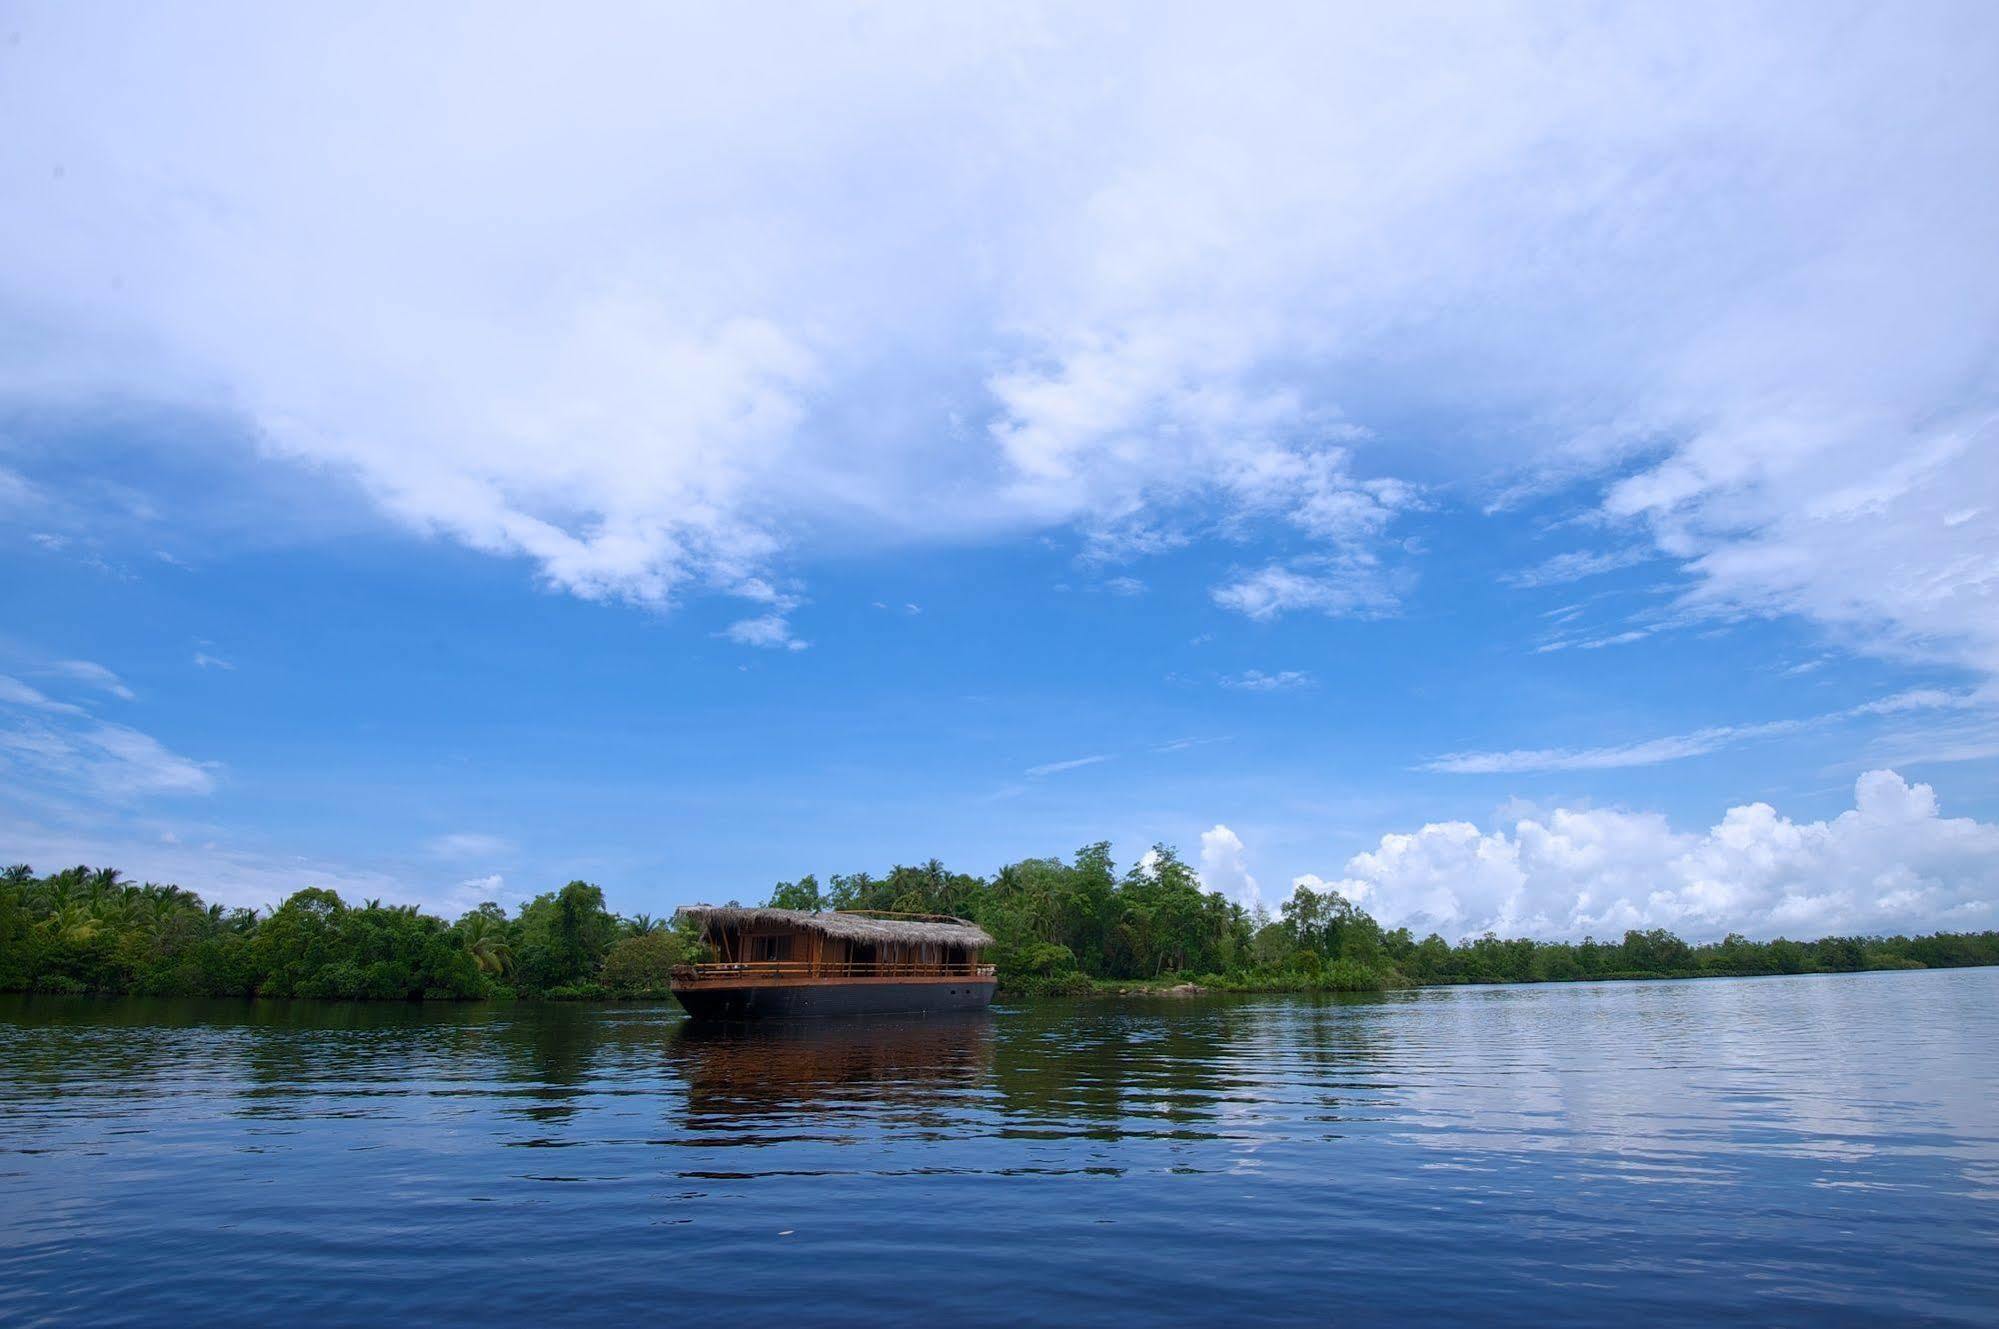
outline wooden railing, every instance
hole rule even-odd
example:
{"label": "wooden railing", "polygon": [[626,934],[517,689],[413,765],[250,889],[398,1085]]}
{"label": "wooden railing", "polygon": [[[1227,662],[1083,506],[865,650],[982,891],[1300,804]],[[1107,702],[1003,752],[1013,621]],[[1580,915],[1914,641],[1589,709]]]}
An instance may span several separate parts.
{"label": "wooden railing", "polygon": [[932,963],[885,961],[816,963],[809,961],[773,960],[688,964],[674,967],[673,978],[683,981],[754,978],[922,978],[945,977],[991,978],[995,975],[994,965],[972,963]]}

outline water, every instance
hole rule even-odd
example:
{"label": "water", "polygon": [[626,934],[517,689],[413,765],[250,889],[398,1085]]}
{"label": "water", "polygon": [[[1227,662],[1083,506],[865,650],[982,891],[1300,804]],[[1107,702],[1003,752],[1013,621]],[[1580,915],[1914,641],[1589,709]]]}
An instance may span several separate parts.
{"label": "water", "polygon": [[406,1007],[0,998],[0,1322],[37,1323],[549,1323],[1349,1324],[1435,1322],[1999,1323],[1999,969],[1729,981],[1439,990],[1369,999],[1247,998],[1019,1002],[972,1019],[846,1021],[735,1035],[703,1035],[669,1007]]}

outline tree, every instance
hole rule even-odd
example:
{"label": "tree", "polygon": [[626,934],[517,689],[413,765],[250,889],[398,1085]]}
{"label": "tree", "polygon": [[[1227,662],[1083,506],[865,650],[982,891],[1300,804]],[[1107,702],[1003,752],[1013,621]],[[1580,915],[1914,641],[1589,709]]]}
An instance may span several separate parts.
{"label": "tree", "polygon": [[816,875],[808,875],[795,882],[780,882],[774,887],[766,907],[813,912],[821,910],[825,904]]}
{"label": "tree", "polygon": [[599,980],[615,994],[622,996],[662,996],[668,993],[673,966],[688,962],[690,952],[684,939],[671,930],[657,929],[647,932],[628,935],[615,943],[604,956]]}
{"label": "tree", "polygon": [[579,880],[571,882],[557,892],[543,894],[523,905],[518,923],[517,973],[523,986],[536,992],[591,982],[602,957],[619,933],[618,923],[606,908],[601,888]]}
{"label": "tree", "polygon": [[[457,927],[465,948],[481,972],[495,978],[509,977],[514,969],[514,953],[507,921],[495,904],[474,911],[462,917]],[[490,907],[492,913],[483,912]]]}

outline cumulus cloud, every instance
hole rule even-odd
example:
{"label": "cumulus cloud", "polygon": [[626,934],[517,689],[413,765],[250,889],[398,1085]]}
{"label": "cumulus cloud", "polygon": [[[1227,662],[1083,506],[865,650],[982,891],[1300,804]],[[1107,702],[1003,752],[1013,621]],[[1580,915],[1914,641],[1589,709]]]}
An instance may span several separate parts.
{"label": "cumulus cloud", "polygon": [[1253,908],[1261,901],[1258,883],[1247,867],[1244,844],[1237,834],[1224,824],[1219,823],[1201,834],[1199,876],[1205,889],[1219,891],[1243,906]]}
{"label": "cumulus cloud", "polygon": [[1856,780],[1854,808],[1828,821],[1797,823],[1763,802],[1734,807],[1706,832],[1678,832],[1658,813],[1558,808],[1488,832],[1466,822],[1432,823],[1413,833],[1384,835],[1376,848],[1351,857],[1338,880],[1299,879],[1363,902],[1383,923],[1458,937],[1482,932],[1555,938],[1616,937],[1629,928],[1668,927],[1692,939],[1710,939],[1734,930],[1757,938],[1999,927],[1999,825],[1943,816],[1930,785],[1909,783],[1892,770],[1874,770]]}

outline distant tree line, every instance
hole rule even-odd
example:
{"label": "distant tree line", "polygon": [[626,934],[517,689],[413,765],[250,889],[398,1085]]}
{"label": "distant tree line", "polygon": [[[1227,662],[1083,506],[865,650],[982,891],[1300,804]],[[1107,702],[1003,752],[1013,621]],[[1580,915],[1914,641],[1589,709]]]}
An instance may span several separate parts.
{"label": "distant tree line", "polygon": [[450,923],[409,905],[349,904],[329,889],[304,888],[272,909],[223,908],[175,886],[131,883],[113,869],[74,868],[41,877],[18,865],[0,874],[0,991],[408,1000],[531,996],[561,998],[667,995],[669,970],[692,954],[692,939],[643,913],[625,919],[608,912],[600,888],[579,880],[528,901],[512,914],[488,902]]}
{"label": "distant tree line", "polygon": [[1030,858],[1003,868],[990,878],[951,873],[935,860],[878,877],[862,874],[779,883],[768,902],[776,907],[892,910],[957,914],[980,922],[998,941],[992,955],[1005,987],[1015,991],[1074,992],[1167,979],[1223,989],[1364,991],[1418,985],[1813,973],[1999,964],[1999,932],[1902,937],[1842,937],[1754,942],[1733,934],[1713,943],[1693,945],[1663,929],[1632,930],[1616,941],[1547,942],[1482,935],[1451,942],[1434,933],[1419,938],[1406,928],[1388,929],[1339,893],[1298,888],[1275,917],[1202,889],[1197,873],[1164,844],[1119,875],[1104,842],[1080,849],[1071,860]]}
{"label": "distant tree line", "polygon": [[[1456,941],[1388,929],[1338,893],[1298,889],[1274,917],[1203,889],[1196,873],[1165,845],[1119,874],[1104,842],[1072,857],[1022,860],[986,877],[950,872],[940,863],[777,884],[766,903],[795,909],[867,909],[956,915],[976,920],[997,939],[991,954],[1005,990],[1018,993],[1084,993],[1101,987],[1183,982],[1234,990],[1365,991],[1414,985],[1813,973],[1999,964],[1999,932],[1752,942],[1736,935],[1696,946],[1663,929],[1629,931],[1616,941],[1546,942],[1483,935]],[[132,883],[112,869],[73,868],[43,876],[18,865],[0,874],[0,991],[408,1000],[531,997],[566,999],[665,996],[673,965],[702,957],[698,937],[650,915],[614,915],[597,886],[577,880],[508,911],[488,902],[452,921],[373,900],[351,905],[326,888],[305,888],[269,910],[223,908],[176,886]]]}

